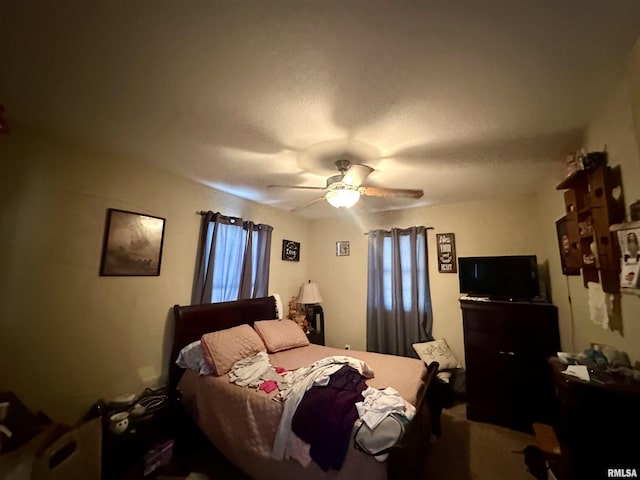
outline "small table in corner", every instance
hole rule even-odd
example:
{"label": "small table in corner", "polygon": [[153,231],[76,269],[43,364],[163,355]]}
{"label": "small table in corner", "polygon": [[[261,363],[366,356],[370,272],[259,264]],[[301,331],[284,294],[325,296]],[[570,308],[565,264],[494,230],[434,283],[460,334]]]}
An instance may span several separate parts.
{"label": "small table in corner", "polygon": [[637,444],[632,440],[640,429],[640,382],[620,374],[602,383],[595,380],[585,381],[562,372],[568,367],[553,356],[547,360],[551,367],[553,382],[556,390],[557,408],[554,430],[558,436],[563,453],[566,457],[576,478],[605,478],[609,468],[633,468],[640,471],[640,459],[637,452]]}
{"label": "small table in corner", "polygon": [[324,346],[325,344],[324,331],[313,330],[306,334],[308,338],[311,343]]}

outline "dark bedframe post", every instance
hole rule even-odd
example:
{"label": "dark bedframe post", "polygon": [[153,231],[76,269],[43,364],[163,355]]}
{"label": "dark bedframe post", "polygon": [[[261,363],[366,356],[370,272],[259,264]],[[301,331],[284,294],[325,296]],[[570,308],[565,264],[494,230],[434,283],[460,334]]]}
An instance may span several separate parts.
{"label": "dark bedframe post", "polygon": [[388,460],[387,469],[389,480],[401,480],[422,479],[424,474],[425,460],[431,441],[432,434],[439,433],[440,409],[429,401],[432,397],[430,387],[438,370],[439,365],[436,361],[429,364],[423,379],[423,383],[417,400],[415,417],[408,425],[404,436],[400,443],[392,449]]}

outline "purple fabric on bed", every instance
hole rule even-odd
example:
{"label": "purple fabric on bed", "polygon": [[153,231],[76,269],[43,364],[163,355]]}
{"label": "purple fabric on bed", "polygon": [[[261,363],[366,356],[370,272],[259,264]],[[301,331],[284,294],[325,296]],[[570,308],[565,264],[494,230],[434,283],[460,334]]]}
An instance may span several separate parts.
{"label": "purple fabric on bed", "polygon": [[361,393],[366,387],[365,380],[358,371],[351,367],[345,366],[330,376],[328,386],[314,386],[306,392],[292,419],[292,430],[300,438],[311,445],[310,454],[313,460],[326,472],[330,469],[339,470],[343,465],[350,443],[350,437],[354,423],[359,417],[354,403],[364,400]]}

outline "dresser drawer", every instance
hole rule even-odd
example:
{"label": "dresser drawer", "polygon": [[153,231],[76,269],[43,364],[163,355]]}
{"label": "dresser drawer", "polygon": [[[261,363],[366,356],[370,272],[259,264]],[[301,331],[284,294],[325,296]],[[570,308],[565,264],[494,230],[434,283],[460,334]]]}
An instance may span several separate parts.
{"label": "dresser drawer", "polygon": [[481,312],[472,310],[468,311],[467,310],[463,311],[463,317],[464,329],[470,331],[492,332],[501,333],[510,331],[513,325],[513,318],[503,311],[492,309],[486,312]]}
{"label": "dresser drawer", "polygon": [[516,354],[526,358],[545,359],[550,356],[555,356],[559,348],[559,343],[557,335],[550,334],[548,329],[540,328],[542,329],[507,331],[498,332],[494,331],[464,330],[464,340],[465,348],[477,348],[485,350],[489,352],[505,352],[511,355]]}
{"label": "dresser drawer", "polygon": [[465,347],[483,350],[491,352],[514,352],[517,348],[516,339],[510,335],[505,335],[502,333],[486,331],[466,330],[464,332]]}

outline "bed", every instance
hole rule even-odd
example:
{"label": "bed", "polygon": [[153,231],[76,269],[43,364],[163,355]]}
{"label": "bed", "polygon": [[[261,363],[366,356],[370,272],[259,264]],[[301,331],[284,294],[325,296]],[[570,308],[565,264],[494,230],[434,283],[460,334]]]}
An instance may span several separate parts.
{"label": "bed", "polygon": [[174,336],[169,367],[169,387],[171,394],[197,426],[223,455],[253,479],[289,479],[294,478],[317,479],[346,479],[365,478],[373,480],[421,478],[425,459],[434,431],[438,432],[440,409],[430,401],[430,386],[438,367],[435,362],[426,367],[420,360],[368,352],[349,351],[311,344],[268,354],[271,364],[289,370],[294,370],[327,357],[344,356],[364,361],[374,372],[374,376],[366,381],[367,385],[374,388],[394,387],[406,401],[416,407],[416,415],[407,426],[403,438],[390,452],[387,459],[382,462],[356,448],[353,444],[353,435],[343,466],[338,470],[323,471],[314,461],[304,467],[294,459],[282,460],[272,458],[271,450],[284,403],[273,400],[278,391],[268,393],[235,385],[229,381],[228,375],[201,375],[195,370],[179,368],[175,361],[183,348],[208,333],[221,331],[246,324],[252,326],[257,322],[264,324],[265,320],[278,321],[280,304],[275,296],[261,298],[191,306],[174,305]]}

